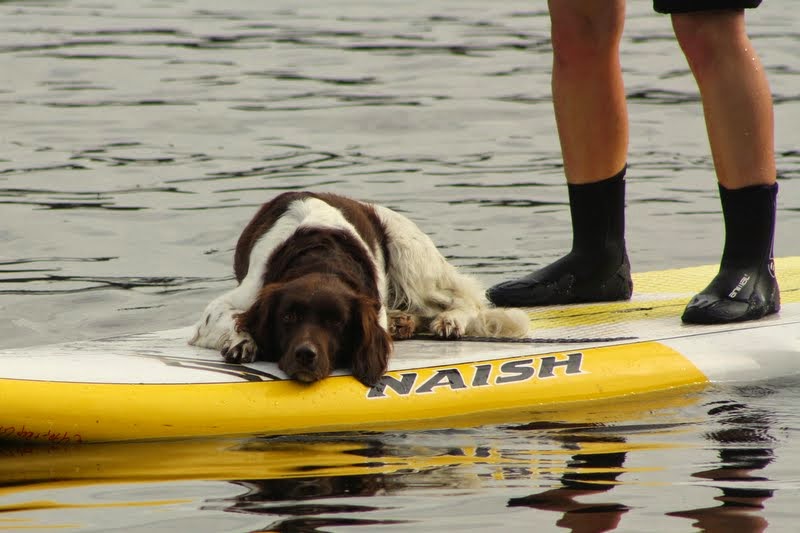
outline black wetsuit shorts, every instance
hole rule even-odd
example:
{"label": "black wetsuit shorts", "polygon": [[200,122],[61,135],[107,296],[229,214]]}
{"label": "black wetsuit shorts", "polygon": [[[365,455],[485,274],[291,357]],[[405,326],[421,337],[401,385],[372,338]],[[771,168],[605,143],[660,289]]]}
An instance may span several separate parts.
{"label": "black wetsuit shorts", "polygon": [[761,0],[655,0],[653,2],[655,11],[666,14],[679,13],[724,9],[733,9],[756,8],[761,2]]}

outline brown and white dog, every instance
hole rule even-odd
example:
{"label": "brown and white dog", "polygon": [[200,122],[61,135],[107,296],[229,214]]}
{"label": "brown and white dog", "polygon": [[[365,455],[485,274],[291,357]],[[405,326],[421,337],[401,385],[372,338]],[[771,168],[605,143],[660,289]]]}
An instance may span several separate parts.
{"label": "brown and white dog", "polygon": [[473,279],[459,272],[441,255],[429,237],[407,218],[390,209],[327,193],[292,192],[281,195],[263,205],[241,234],[235,250],[234,271],[239,286],[212,301],[207,307],[189,344],[220,350],[227,362],[277,361],[284,373],[304,383],[326,378],[334,368],[350,368],[357,379],[368,386],[377,383],[387,369],[393,339],[409,338],[421,326],[439,338],[456,339],[464,335],[503,337],[523,337],[528,331],[528,318],[521,310],[488,309],[483,288]]}

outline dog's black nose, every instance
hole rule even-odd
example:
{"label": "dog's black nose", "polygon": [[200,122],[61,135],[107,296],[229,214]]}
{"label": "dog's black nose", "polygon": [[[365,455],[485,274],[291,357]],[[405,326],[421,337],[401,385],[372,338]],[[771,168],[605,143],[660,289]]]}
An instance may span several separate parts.
{"label": "dog's black nose", "polygon": [[307,367],[313,365],[317,357],[317,353],[316,349],[312,346],[308,345],[302,345],[295,350],[295,356],[298,363],[302,365]]}

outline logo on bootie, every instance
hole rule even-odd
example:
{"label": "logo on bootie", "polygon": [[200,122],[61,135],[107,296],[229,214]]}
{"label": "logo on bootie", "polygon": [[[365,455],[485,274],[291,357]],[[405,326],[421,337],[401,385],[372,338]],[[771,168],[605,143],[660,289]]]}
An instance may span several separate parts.
{"label": "logo on bootie", "polygon": [[772,258],[771,257],[768,263],[768,269],[770,276],[774,279],[776,278],[775,267],[774,259]]}
{"label": "logo on bootie", "polygon": [[751,276],[749,274],[745,274],[741,279],[737,285],[729,294],[729,298],[734,299],[745,286],[749,281]]}

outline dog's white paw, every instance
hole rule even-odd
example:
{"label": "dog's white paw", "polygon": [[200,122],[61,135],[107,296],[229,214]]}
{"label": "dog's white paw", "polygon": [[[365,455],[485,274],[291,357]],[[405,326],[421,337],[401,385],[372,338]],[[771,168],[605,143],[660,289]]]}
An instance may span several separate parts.
{"label": "dog's white paw", "polygon": [[433,319],[430,325],[430,329],[433,334],[444,339],[457,339],[463,336],[466,329],[466,322],[462,317],[446,312],[440,314]]}
{"label": "dog's white paw", "polygon": [[231,363],[250,363],[256,360],[257,348],[254,340],[249,333],[237,331],[226,340],[221,349],[221,353],[226,362]]}
{"label": "dog's white paw", "polygon": [[200,329],[198,325],[193,328],[193,334],[188,341],[188,344],[191,345],[195,346],[199,346],[199,342],[201,335]]}
{"label": "dog's white paw", "polygon": [[470,321],[465,334],[472,336],[499,338],[521,338],[525,337],[529,334],[530,326],[530,319],[526,312],[519,309],[499,308],[488,308],[482,310]]}
{"label": "dog's white paw", "polygon": [[222,335],[208,327],[206,322],[202,321],[194,326],[192,335],[188,342],[189,345],[205,348],[219,349],[219,341]]}

